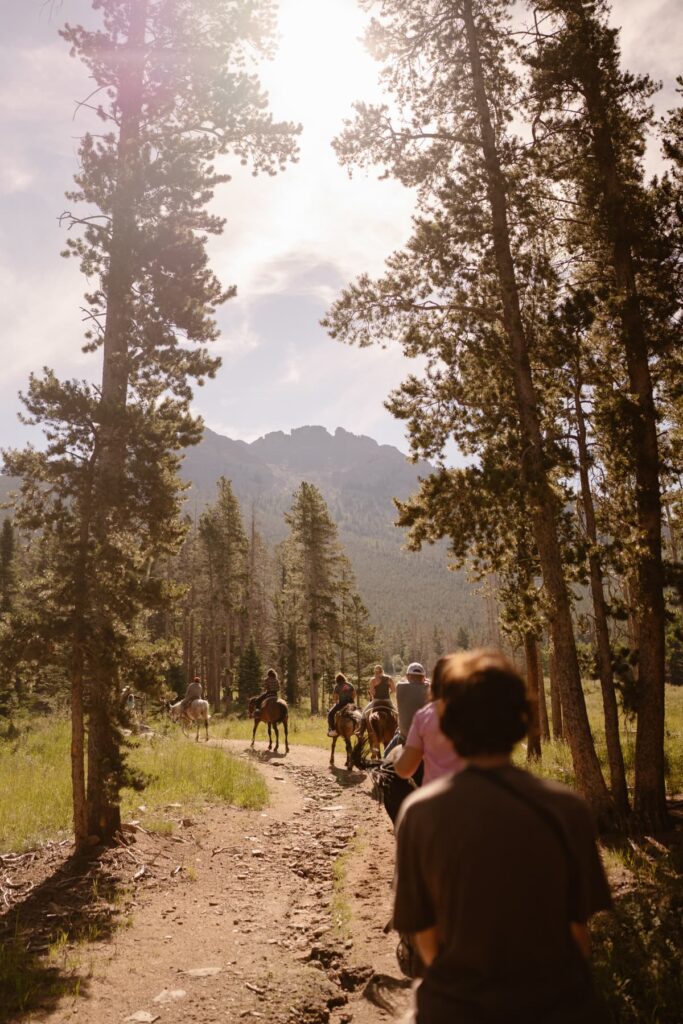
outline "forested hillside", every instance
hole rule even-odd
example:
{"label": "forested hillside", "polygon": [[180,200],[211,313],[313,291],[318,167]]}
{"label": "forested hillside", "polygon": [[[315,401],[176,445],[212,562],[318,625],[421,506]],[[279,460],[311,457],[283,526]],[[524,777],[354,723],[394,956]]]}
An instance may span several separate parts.
{"label": "forested hillside", "polygon": [[268,543],[281,542],[287,530],[283,516],[301,479],[318,486],[338,527],[340,540],[353,565],[359,587],[373,620],[390,636],[402,631],[408,648],[418,634],[432,633],[435,627],[451,643],[462,626],[476,638],[486,639],[483,602],[462,571],[448,571],[444,544],[415,553],[403,550],[406,535],[394,525],[396,514],[393,498],[405,499],[418,487],[418,477],[427,475],[432,469],[426,461],[414,465],[397,449],[338,428],[332,436],[324,427],[309,426],[294,430],[288,435],[279,430],[247,445],[206,429],[201,444],[187,451],[181,473],[192,484],[187,501],[192,512],[200,512],[214,497],[217,478],[223,476],[231,482],[247,519],[254,508],[258,529]]}
{"label": "forested hillside", "polygon": [[[449,571],[444,543],[416,552],[404,551],[405,533],[394,525],[397,514],[393,498],[404,500],[418,488],[418,478],[432,471],[428,462],[413,464],[398,449],[338,428],[332,436],[324,427],[308,426],[290,432],[273,432],[251,443],[231,439],[205,428],[202,442],[185,453],[180,475],[191,485],[186,494],[186,510],[191,518],[199,517],[208,504],[215,500],[217,480],[222,476],[230,480],[247,522],[254,511],[257,529],[269,547],[281,542],[288,531],[284,516],[302,479],[319,487],[339,532],[339,539],[355,571],[359,589],[375,624],[379,626],[386,641],[387,655],[399,654],[404,661],[415,657],[430,658],[434,633],[447,645],[454,645],[460,629],[465,629],[474,642],[487,640],[484,602],[464,571]],[[0,500],[4,501],[19,481],[0,476]]]}

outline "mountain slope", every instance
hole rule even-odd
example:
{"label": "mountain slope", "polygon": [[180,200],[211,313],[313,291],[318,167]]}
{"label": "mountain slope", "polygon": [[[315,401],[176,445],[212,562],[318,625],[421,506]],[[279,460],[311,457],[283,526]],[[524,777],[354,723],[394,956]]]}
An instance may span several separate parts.
{"label": "mountain slope", "polygon": [[222,475],[231,480],[247,520],[253,507],[259,529],[271,544],[287,535],[283,515],[291,506],[292,495],[303,479],[318,486],[339,529],[340,539],[353,564],[360,590],[375,621],[390,629],[418,623],[422,629],[436,625],[449,634],[462,624],[476,634],[481,633],[484,616],[482,604],[462,573],[447,570],[447,555],[443,544],[416,554],[402,550],[406,536],[393,525],[396,515],[393,497],[405,498],[417,488],[418,478],[432,470],[427,462],[412,464],[398,449],[338,428],[333,435],[320,426],[306,426],[287,433],[277,431],[250,443],[233,440],[206,429],[202,443],[186,453],[181,475],[192,485],[188,493],[188,506],[197,513],[215,497],[215,482]]}

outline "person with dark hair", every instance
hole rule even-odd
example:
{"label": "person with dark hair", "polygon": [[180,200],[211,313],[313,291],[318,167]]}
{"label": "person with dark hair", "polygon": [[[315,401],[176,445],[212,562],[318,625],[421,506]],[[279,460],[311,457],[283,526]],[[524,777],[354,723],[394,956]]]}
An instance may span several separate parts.
{"label": "person with dark hair", "polygon": [[264,690],[256,697],[256,707],[260,709],[265,700],[272,698],[277,699],[279,692],[279,680],[276,671],[272,668],[268,670],[264,683]]}
{"label": "person with dark hair", "polygon": [[203,698],[202,697],[203,690],[201,680],[199,676],[195,676],[192,681],[187,687],[185,695],[182,699],[180,707],[180,711],[184,711],[190,706],[194,700]]}
{"label": "person with dark hair", "polygon": [[588,918],[611,905],[610,892],[601,862],[589,810],[581,797],[569,788],[536,777],[510,763],[513,747],[526,734],[529,712],[524,683],[507,659],[496,651],[474,650],[440,658],[435,675],[441,681],[436,705],[442,730],[464,762],[462,770],[423,787],[404,802],[398,818],[394,928],[409,936],[424,965],[423,978],[417,988],[412,1020],[420,1024],[597,1024],[604,1020],[594,992],[589,967]]}
{"label": "person with dark hair", "polygon": [[352,683],[348,680],[344,674],[340,672],[335,679],[335,685],[333,691],[333,696],[337,697],[337,702],[331,707],[328,713],[328,736],[333,737],[337,734],[334,727],[335,715],[345,706],[354,703],[355,699],[355,688]]}

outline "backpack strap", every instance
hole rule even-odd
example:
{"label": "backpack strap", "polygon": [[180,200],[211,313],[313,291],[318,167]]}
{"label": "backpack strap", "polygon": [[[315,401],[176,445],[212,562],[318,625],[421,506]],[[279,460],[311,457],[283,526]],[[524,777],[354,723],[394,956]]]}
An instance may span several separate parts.
{"label": "backpack strap", "polygon": [[466,771],[473,772],[479,777],[484,779],[503,790],[533,811],[546,825],[553,834],[562,850],[568,868],[568,914],[570,922],[580,922],[579,902],[580,880],[579,866],[564,829],[557,817],[548,809],[522,792],[518,788],[499,776],[494,769],[488,770],[481,769],[474,766],[468,766]]}

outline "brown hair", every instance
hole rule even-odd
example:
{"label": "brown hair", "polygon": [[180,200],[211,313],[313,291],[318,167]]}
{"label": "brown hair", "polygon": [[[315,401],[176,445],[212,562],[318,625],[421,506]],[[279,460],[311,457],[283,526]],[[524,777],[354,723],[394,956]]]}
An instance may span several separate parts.
{"label": "brown hair", "polygon": [[266,678],[273,678],[278,679],[277,672],[273,669],[271,668],[267,670]]}
{"label": "brown hair", "polygon": [[457,753],[464,757],[509,753],[517,742],[527,734],[529,709],[524,682],[513,666],[503,654],[496,650],[476,649],[443,656],[437,663],[432,684],[434,696],[444,702],[441,714],[440,728],[451,741]]}
{"label": "brown hair", "polygon": [[335,683],[337,684],[341,682],[343,683],[347,683],[348,682],[347,677],[342,673],[340,672],[336,675],[335,679]]}

